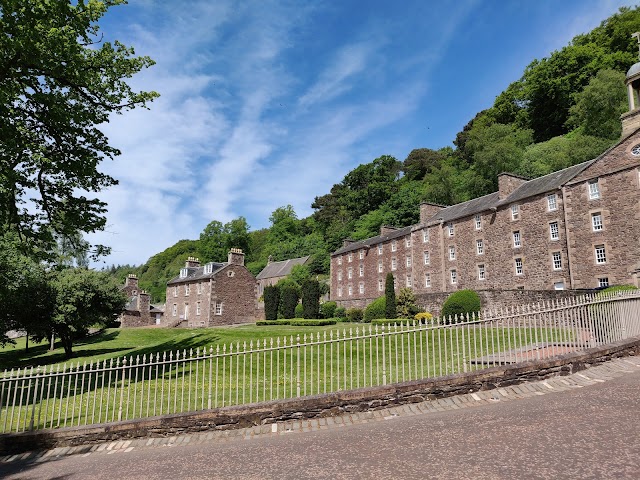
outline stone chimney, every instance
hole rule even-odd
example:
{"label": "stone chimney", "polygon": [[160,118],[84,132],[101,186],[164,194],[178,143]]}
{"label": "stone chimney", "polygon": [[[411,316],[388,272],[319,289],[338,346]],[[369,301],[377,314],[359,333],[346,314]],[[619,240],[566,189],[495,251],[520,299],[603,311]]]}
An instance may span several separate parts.
{"label": "stone chimney", "polygon": [[138,310],[142,313],[146,312],[148,316],[150,309],[150,296],[147,292],[143,290],[143,291],[139,293],[138,302]]}
{"label": "stone chimney", "polygon": [[129,274],[126,279],[125,282],[125,287],[139,288],[138,287],[138,279],[136,275],[134,274]]}
{"label": "stone chimney", "polygon": [[231,249],[228,255],[228,263],[231,264],[240,265],[244,266],[244,254],[242,250],[237,248],[231,248]]}
{"label": "stone chimney", "polygon": [[270,255],[268,257],[267,265],[271,264],[272,262],[273,264],[273,257],[274,256]]}
{"label": "stone chimney", "polygon": [[498,176],[499,190],[499,200],[503,200],[506,198],[518,188],[529,180],[525,178],[514,174],[508,173],[502,173]]}
{"label": "stone chimney", "polygon": [[420,224],[424,224],[439,211],[446,207],[434,203],[424,202],[420,204]]}
{"label": "stone chimney", "polygon": [[188,257],[187,261],[185,263],[185,268],[195,268],[200,267],[200,262],[198,258],[192,257]]}
{"label": "stone chimney", "polygon": [[380,236],[384,236],[389,234],[397,230],[397,228],[395,227],[384,225],[383,224],[380,228]]}

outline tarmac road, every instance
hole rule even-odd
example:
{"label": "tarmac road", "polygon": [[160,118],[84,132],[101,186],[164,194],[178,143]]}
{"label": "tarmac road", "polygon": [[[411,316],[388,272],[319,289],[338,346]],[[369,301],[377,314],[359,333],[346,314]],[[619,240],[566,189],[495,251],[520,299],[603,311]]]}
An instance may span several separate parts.
{"label": "tarmac road", "polygon": [[391,410],[401,414],[348,425],[335,424],[306,431],[250,436],[217,437],[197,442],[188,436],[157,447],[151,440],[148,447],[103,448],[82,454],[6,459],[0,465],[0,478],[19,479],[226,479],[233,478],[256,479],[276,478],[281,479],[429,478],[466,479],[570,479],[640,479],[640,357],[631,357],[626,360],[615,360],[617,367],[597,367],[571,376],[575,381],[557,379],[539,382],[548,391],[519,395],[515,389],[509,399],[493,393],[494,399],[485,394],[480,401],[473,403],[470,398],[448,409],[434,408],[422,414],[401,406]]}

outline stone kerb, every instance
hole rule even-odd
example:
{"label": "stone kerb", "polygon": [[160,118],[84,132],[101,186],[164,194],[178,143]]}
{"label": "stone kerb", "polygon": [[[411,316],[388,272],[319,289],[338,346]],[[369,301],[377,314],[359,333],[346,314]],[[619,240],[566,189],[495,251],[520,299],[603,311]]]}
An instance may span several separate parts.
{"label": "stone kerb", "polygon": [[91,444],[142,437],[163,437],[192,432],[236,429],[285,421],[329,417],[349,413],[372,410],[503,387],[560,375],[568,375],[614,358],[640,354],[640,336],[576,353],[571,353],[551,359],[493,367],[469,373],[452,375],[435,379],[415,380],[392,385],[370,387],[306,397],[220,408],[216,409],[83,427],[74,427],[57,430],[45,430],[0,436],[0,453],[7,455],[40,449]]}

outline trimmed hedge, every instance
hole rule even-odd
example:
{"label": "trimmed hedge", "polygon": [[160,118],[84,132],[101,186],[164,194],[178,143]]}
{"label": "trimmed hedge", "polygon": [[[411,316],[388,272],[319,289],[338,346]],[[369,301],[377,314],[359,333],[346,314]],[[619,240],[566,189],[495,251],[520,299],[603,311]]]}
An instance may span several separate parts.
{"label": "trimmed hedge", "polygon": [[256,322],[257,327],[258,326],[281,325],[289,325],[292,320],[288,319],[284,319],[280,320],[261,320]]}
{"label": "trimmed hedge", "polygon": [[321,326],[334,325],[338,322],[334,319],[295,319],[290,321],[290,325],[295,326]]}
{"label": "trimmed hedge", "polygon": [[[399,325],[401,324],[406,325],[409,321],[409,325],[413,325],[414,321],[414,319],[401,318],[397,318],[395,319],[376,319],[371,321],[372,326],[373,325],[392,325],[396,324]],[[420,322],[416,321],[415,321],[417,325]]]}
{"label": "trimmed hedge", "polygon": [[386,300],[385,296],[381,296],[372,302],[365,308],[364,315],[364,322],[370,323],[373,320],[386,318],[385,311],[386,313]]}
{"label": "trimmed hedge", "polygon": [[481,307],[481,303],[479,295],[473,290],[466,289],[454,292],[447,298],[442,307],[441,316],[445,324],[457,322],[455,317],[457,314],[458,318],[457,321],[461,323],[465,319],[461,317],[467,314],[471,315],[480,311]]}

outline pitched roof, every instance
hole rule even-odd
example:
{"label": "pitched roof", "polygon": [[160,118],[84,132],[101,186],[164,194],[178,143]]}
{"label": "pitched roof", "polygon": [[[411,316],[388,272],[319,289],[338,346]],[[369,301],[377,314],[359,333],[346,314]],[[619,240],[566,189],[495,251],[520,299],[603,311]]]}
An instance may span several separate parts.
{"label": "pitched roof", "polygon": [[330,255],[337,255],[363,248],[368,248],[373,245],[374,245],[397,238],[405,236],[411,233],[412,226],[408,226],[390,232],[384,235],[381,235],[358,241],[350,244],[339,249]]}
{"label": "pitched roof", "polygon": [[[228,265],[228,262],[221,263],[211,262],[200,267],[193,267],[187,268],[187,277],[182,277],[178,276],[173,278],[167,282],[167,286],[174,283],[190,282],[191,281],[207,278],[211,278],[214,276],[221,270]],[[211,265],[212,269],[211,273],[204,273],[206,265]]]}
{"label": "pitched roof", "polygon": [[277,277],[282,277],[290,274],[293,267],[297,265],[303,265],[309,260],[309,256],[308,256],[269,263],[256,277],[258,280]]}
{"label": "pitched roof", "polygon": [[432,224],[441,222],[448,222],[458,218],[469,216],[489,209],[495,206],[498,201],[498,192],[494,192],[494,193],[473,199],[469,201],[443,208],[426,221],[427,224]]}

